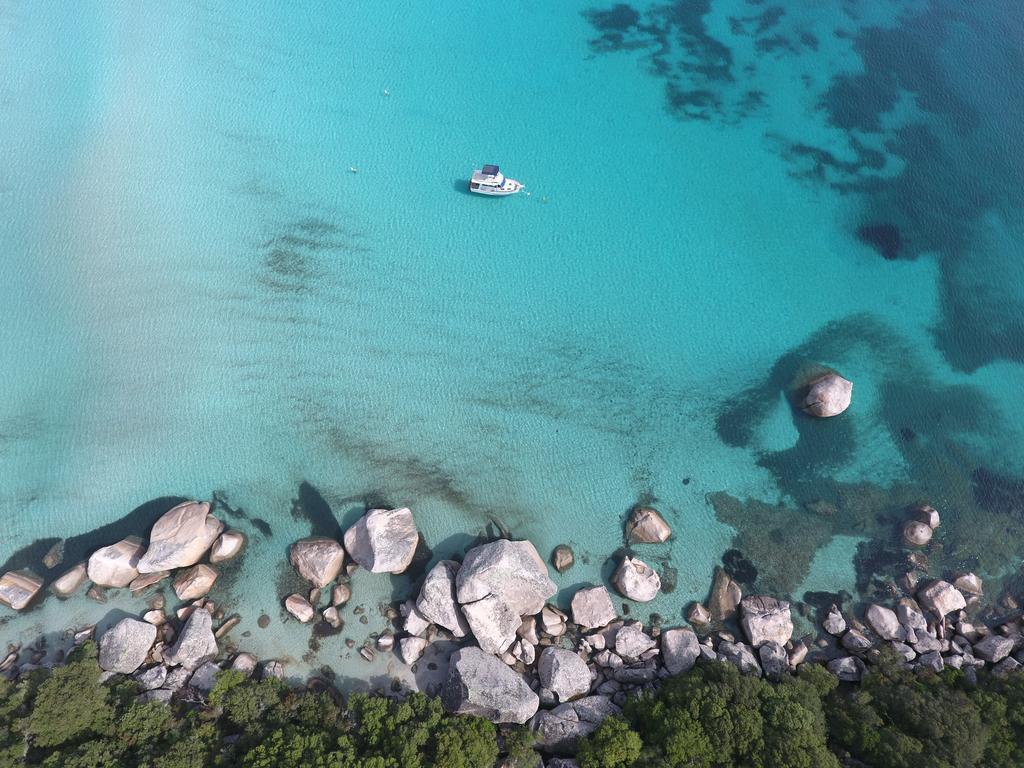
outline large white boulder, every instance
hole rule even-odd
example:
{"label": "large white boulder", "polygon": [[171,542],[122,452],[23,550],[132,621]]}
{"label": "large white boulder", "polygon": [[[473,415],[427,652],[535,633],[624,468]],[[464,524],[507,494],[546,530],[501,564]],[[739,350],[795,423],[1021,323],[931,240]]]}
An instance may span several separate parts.
{"label": "large white boulder", "polygon": [[99,665],[103,671],[127,674],[134,673],[145,661],[156,638],[157,627],[149,623],[126,617],[102,634],[99,641]]}
{"label": "large white boulder", "polygon": [[548,646],[541,652],[537,669],[540,685],[554,693],[560,704],[589,693],[591,681],[590,671],[586,663],[574,651]]}
{"label": "large white boulder", "polygon": [[661,586],[660,578],[656,572],[641,560],[626,556],[612,577],[613,583],[618,591],[624,596],[637,602],[649,602],[657,596]]}
{"label": "large white boulder", "polygon": [[42,588],[43,580],[27,568],[22,570],[5,572],[0,579],[0,603],[19,611],[25,608]]}
{"label": "large white boulder", "polygon": [[518,630],[521,624],[521,616],[506,602],[496,595],[489,595],[484,598],[463,606],[462,611],[469,626],[481,649],[494,654],[505,653],[516,639]]}
{"label": "large white boulder", "polygon": [[906,637],[906,630],[901,626],[896,612],[886,607],[871,603],[866,610],[865,619],[878,636],[884,640],[895,641],[903,641]]}
{"label": "large white boulder", "polygon": [[605,626],[616,619],[616,614],[607,589],[602,585],[578,590],[574,595],[571,602],[571,610],[574,623],[585,629],[595,629]]}
{"label": "large white boulder", "polygon": [[966,605],[966,601],[962,594],[951,584],[940,579],[929,583],[916,593],[919,604],[924,608],[933,612],[939,617],[943,617],[949,613],[964,609]]}
{"label": "large white boulder", "polygon": [[289,561],[299,575],[315,587],[322,588],[332,582],[340,573],[344,560],[344,550],[336,540],[324,537],[308,537],[295,542],[290,548]]}
{"label": "large white boulder", "polygon": [[148,549],[137,565],[139,573],[150,573],[190,566],[200,561],[224,529],[224,524],[210,513],[211,505],[207,502],[188,501],[178,505],[167,512],[155,523],[150,533]]}
{"label": "large white boulder", "polygon": [[494,595],[507,604],[516,613],[521,616],[536,614],[542,609],[546,601],[555,594],[557,587],[549,577],[546,565],[531,542],[501,539],[497,541],[475,547],[468,552],[456,578],[457,600],[463,605]]}
{"label": "large white boulder", "polygon": [[662,662],[666,670],[673,675],[685,672],[692,668],[700,654],[700,644],[695,632],[691,629],[683,627],[664,630],[660,637]]}
{"label": "large white boulder", "polygon": [[427,574],[417,600],[416,606],[422,616],[432,623],[449,630],[455,638],[462,638],[469,632],[469,628],[456,600],[456,576],[460,567],[456,561],[441,560]]}
{"label": "large white boulder", "polygon": [[537,712],[540,700],[522,677],[495,656],[474,647],[466,647],[456,651],[449,660],[449,674],[441,694],[442,703],[449,712],[479,716],[497,723],[510,723],[523,724]]}
{"label": "large white boulder", "polygon": [[419,538],[411,510],[407,508],[392,509],[372,509],[344,533],[344,545],[351,558],[364,568],[374,573],[402,573],[407,569],[414,557]]}
{"label": "large white boulder", "polygon": [[756,648],[766,642],[773,641],[783,646],[791,639],[794,629],[790,611],[790,603],[768,596],[752,596],[743,599],[740,604],[742,614],[741,624],[752,645]]}
{"label": "large white boulder", "polygon": [[819,417],[832,417],[844,412],[851,404],[853,383],[834,373],[829,373],[812,381],[804,401],[804,408],[809,414]]}
{"label": "large white boulder", "polygon": [[193,610],[170,650],[163,652],[164,663],[169,666],[181,666],[189,670],[194,669],[207,661],[215,659],[218,653],[216,638],[212,629],[212,616],[204,607]]}
{"label": "large white boulder", "polygon": [[130,536],[114,544],[100,549],[93,553],[88,561],[87,574],[90,581],[101,587],[122,588],[127,586],[139,575],[138,566],[146,550],[145,544],[138,537]]}

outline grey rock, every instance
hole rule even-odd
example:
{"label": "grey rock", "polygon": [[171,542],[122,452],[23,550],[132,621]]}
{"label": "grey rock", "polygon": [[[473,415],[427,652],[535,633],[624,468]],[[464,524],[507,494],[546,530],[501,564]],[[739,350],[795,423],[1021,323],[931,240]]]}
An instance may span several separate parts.
{"label": "grey rock", "polygon": [[700,646],[694,631],[689,628],[672,628],[662,632],[660,639],[663,663],[670,674],[674,675],[689,671],[694,665],[700,654]]}
{"label": "grey rock", "polygon": [[140,704],[144,704],[152,702],[157,702],[165,704],[169,704],[175,691],[167,689],[161,688],[159,689],[145,691],[136,697],[136,701]]}
{"label": "grey rock", "polygon": [[419,594],[416,605],[421,615],[430,622],[445,628],[456,638],[463,638],[470,630],[456,600],[456,578],[459,568],[459,563],[448,560],[441,560],[428,573]]}
{"label": "grey rock", "polygon": [[918,591],[917,595],[919,604],[924,608],[931,611],[942,618],[951,612],[960,610],[966,607],[966,601],[963,596],[953,585],[941,580],[937,580],[928,583],[925,587]]}
{"label": "grey rock", "polygon": [[940,517],[938,512],[935,508],[928,505],[925,505],[918,508],[915,513],[915,518],[929,526],[930,528],[935,529],[940,526]]}
{"label": "grey rock", "polygon": [[991,634],[974,644],[973,649],[973,656],[994,664],[1000,662],[1012,652],[1015,643],[1011,639],[1001,635]]}
{"label": "grey rock", "polygon": [[978,596],[983,596],[983,584],[982,579],[973,573],[966,573],[957,577],[953,583],[954,587],[964,594]]}
{"label": "grey rock", "polygon": [[558,573],[564,573],[574,565],[574,554],[572,549],[566,545],[557,545],[552,553],[551,560],[553,566]]}
{"label": "grey rock", "polygon": [[906,637],[905,632],[902,628],[896,613],[890,609],[876,604],[868,605],[865,616],[869,625],[883,640],[896,641],[902,641]]}
{"label": "grey rock", "polygon": [[612,579],[614,585],[620,594],[637,602],[648,602],[654,599],[660,590],[661,586],[660,578],[656,572],[641,560],[626,556],[615,572]]}
{"label": "grey rock", "polygon": [[18,611],[25,609],[43,587],[43,580],[29,569],[5,572],[0,579],[0,603]]}
{"label": "grey rock", "polygon": [[209,561],[214,564],[230,560],[238,556],[244,549],[247,543],[247,536],[243,532],[235,530],[228,530],[221,534],[212,545],[209,557]]}
{"label": "grey rock", "polygon": [[399,639],[399,652],[404,663],[410,666],[421,658],[426,648],[427,644],[426,640],[418,637],[412,636]]}
{"label": "grey rock", "polygon": [[585,662],[574,652],[556,647],[547,647],[540,654],[537,671],[540,684],[554,693],[559,701],[563,703],[587,694],[591,683],[590,671]]}
{"label": "grey rock", "polygon": [[686,615],[686,619],[692,626],[703,626],[709,624],[712,620],[709,610],[701,603],[693,603],[689,608]]}
{"label": "grey rock", "polygon": [[640,625],[632,624],[623,626],[617,633],[614,647],[616,653],[626,661],[637,660],[647,651],[655,647],[656,641],[647,634]]}
{"label": "grey rock", "polygon": [[495,657],[478,648],[468,647],[454,651],[449,662],[449,674],[441,695],[443,705],[451,713],[470,714],[492,720],[497,723],[514,723],[523,724],[535,714],[539,705],[539,698],[519,675]]}
{"label": "grey rock", "polygon": [[232,661],[230,668],[241,673],[246,677],[252,677],[258,666],[258,660],[253,654],[244,652],[238,654]]}
{"label": "grey rock", "polygon": [[1006,657],[993,667],[992,674],[998,677],[1003,677],[1020,669],[1022,665],[1017,660],[1012,657]]}
{"label": "grey rock", "polygon": [[719,644],[718,651],[720,657],[724,660],[737,666],[741,673],[746,675],[761,676],[762,672],[760,665],[752,647],[743,643],[734,643],[725,641]]}
{"label": "grey rock", "polygon": [[389,573],[398,574],[404,572],[412,562],[419,540],[419,536],[411,510],[405,507],[394,509],[372,509],[344,533],[345,549],[356,563],[374,573]]}
{"label": "grey rock", "polygon": [[[945,663],[941,655],[935,651],[931,651],[920,656],[918,663],[922,668],[929,669],[936,673],[943,671]],[[959,659],[961,657],[955,657]]]}
{"label": "grey rock", "polygon": [[221,670],[219,666],[212,661],[208,661],[197,668],[192,675],[189,682],[190,687],[194,688],[204,693],[209,693],[212,689],[216,681],[216,677]]}
{"label": "grey rock", "polygon": [[612,674],[615,681],[627,686],[640,686],[650,682],[657,678],[658,674],[657,668],[652,664],[648,664],[643,666],[623,667],[615,669]]}
{"label": "grey rock", "polygon": [[902,534],[904,542],[907,546],[914,547],[924,547],[929,543],[933,535],[933,529],[920,521],[912,520],[905,523],[902,530]]}
{"label": "grey rock", "polygon": [[761,665],[766,677],[776,679],[789,672],[789,658],[785,648],[776,642],[772,641],[767,641],[758,648]]}
{"label": "grey rock", "polygon": [[920,654],[943,650],[943,642],[929,634],[923,632],[916,634],[914,646],[915,650]]}
{"label": "grey rock", "polygon": [[920,631],[927,632],[927,622],[916,601],[909,598],[901,598],[898,603],[896,609],[897,618],[903,626],[916,632]]}
{"label": "grey rock", "polygon": [[579,768],[577,761],[573,759],[554,758],[546,762],[546,768]]}
{"label": "grey rock", "polygon": [[872,644],[870,640],[861,632],[855,629],[850,629],[841,639],[841,645],[847,650],[853,652],[860,652],[868,650]]}
{"label": "grey rock", "polygon": [[859,658],[851,656],[847,656],[834,659],[828,662],[826,666],[828,670],[840,680],[850,682],[859,682],[865,670],[865,665]]}
{"label": "grey rock", "polygon": [[547,567],[531,542],[501,539],[497,541],[475,547],[469,550],[456,577],[456,594],[458,602],[463,605],[481,600],[492,595],[508,605],[510,609],[519,616],[533,615],[541,611],[545,603],[558,589],[548,576]]}
{"label": "grey rock", "polygon": [[297,593],[289,595],[285,598],[284,605],[285,609],[295,618],[302,623],[307,623],[311,621],[316,614],[315,610],[312,605],[306,597]]}
{"label": "grey rock", "polygon": [[894,651],[903,658],[907,662],[913,661],[917,656],[915,650],[905,643],[894,641],[890,643],[890,644]]}
{"label": "grey rock", "polygon": [[307,537],[296,542],[290,547],[289,560],[299,576],[318,588],[323,588],[337,578],[344,563],[344,551],[339,543],[333,539],[322,537]]}
{"label": "grey rock", "polygon": [[166,680],[168,671],[166,667],[162,665],[158,665],[141,671],[134,675],[134,678],[144,692],[162,687]]}
{"label": "grey rock", "polygon": [[193,600],[208,594],[219,575],[217,569],[205,564],[197,564],[179,573],[173,582],[172,586],[178,598],[183,601]]}
{"label": "grey rock", "polygon": [[[592,734],[606,717],[619,714],[621,710],[607,696],[595,695],[563,704],[552,710],[538,712],[530,725],[537,735],[539,746],[546,752],[560,754],[574,754],[579,739]],[[575,764],[575,761],[548,761],[549,768],[559,762]]]}
{"label": "grey rock", "polygon": [[835,373],[831,372],[812,381],[809,385],[809,390],[803,402],[803,407],[806,412],[814,416],[823,418],[835,416],[844,412],[851,404],[853,383]]}
{"label": "grey rock", "polygon": [[162,516],[154,525],[150,532],[149,544],[137,567],[139,573],[150,573],[190,566],[199,562],[223,531],[224,525],[210,513],[211,505],[207,502],[190,501],[177,505]]}
{"label": "grey rock", "polygon": [[595,629],[606,625],[615,620],[616,613],[607,590],[604,586],[596,586],[578,590],[574,595],[571,602],[571,610],[574,623],[585,629]]}
{"label": "grey rock", "polygon": [[175,643],[164,655],[165,663],[169,666],[181,666],[189,670],[194,669],[206,662],[215,659],[218,653],[217,641],[212,630],[212,617],[205,608],[197,608],[191,613]]}
{"label": "grey rock", "polygon": [[769,640],[783,646],[792,638],[793,626],[789,603],[769,596],[751,596],[741,600],[741,624],[752,645],[756,648]]}
{"label": "grey rock", "polygon": [[78,591],[87,579],[87,571],[86,564],[83,562],[77,564],[65,572],[54,581],[50,586],[50,590],[59,597],[64,598],[68,597]]}
{"label": "grey rock", "polygon": [[833,605],[823,622],[823,628],[829,634],[835,636],[840,636],[846,630],[847,626],[845,619],[842,615],[837,606]]}
{"label": "grey rock", "polygon": [[100,638],[98,664],[104,671],[116,673],[130,674],[136,671],[145,661],[156,638],[157,629],[154,625],[131,618],[125,618],[106,631]]}
{"label": "grey rock", "polygon": [[284,664],[278,660],[269,660],[264,662],[261,667],[261,679],[268,679],[273,678],[281,680],[284,676]]}
{"label": "grey rock", "polygon": [[462,606],[462,611],[469,626],[480,647],[486,652],[496,654],[504,653],[516,639],[518,629],[521,624],[521,617],[509,604],[496,595],[489,595],[484,598]]}
{"label": "grey rock", "polygon": [[191,671],[182,667],[178,667],[173,669],[168,670],[167,675],[162,687],[169,690],[174,691],[179,690],[185,686],[191,676]]}

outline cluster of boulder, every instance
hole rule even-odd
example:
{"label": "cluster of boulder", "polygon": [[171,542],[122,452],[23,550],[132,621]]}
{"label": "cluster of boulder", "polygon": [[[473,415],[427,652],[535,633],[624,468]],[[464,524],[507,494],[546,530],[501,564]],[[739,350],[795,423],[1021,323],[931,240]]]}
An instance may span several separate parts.
{"label": "cluster of boulder", "polygon": [[[188,501],[174,507],[159,518],[150,531],[148,543],[133,535],[94,551],[87,561],[77,563],[63,572],[50,583],[50,590],[60,598],[70,597],[91,581],[88,596],[103,601],[105,590],[127,588],[137,594],[173,576],[172,587],[180,600],[191,600],[207,595],[220,574],[215,565],[240,555],[246,544],[246,535],[240,531],[226,530],[224,524],[212,514],[210,502]],[[44,580],[29,569],[7,572],[0,577],[0,602],[16,610],[24,610],[45,586]],[[64,551],[59,541],[43,560],[48,569],[60,564]]]}

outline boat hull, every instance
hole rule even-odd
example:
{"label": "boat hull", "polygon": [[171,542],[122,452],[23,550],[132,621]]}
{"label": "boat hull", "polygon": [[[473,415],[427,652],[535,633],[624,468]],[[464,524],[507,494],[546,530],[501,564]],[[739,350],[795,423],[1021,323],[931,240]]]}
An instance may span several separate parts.
{"label": "boat hull", "polygon": [[488,196],[507,196],[516,194],[523,189],[523,185],[517,181],[511,180],[507,180],[506,185],[500,188],[494,187],[487,187],[482,185],[477,188],[473,188],[472,183],[469,187],[470,193]]}

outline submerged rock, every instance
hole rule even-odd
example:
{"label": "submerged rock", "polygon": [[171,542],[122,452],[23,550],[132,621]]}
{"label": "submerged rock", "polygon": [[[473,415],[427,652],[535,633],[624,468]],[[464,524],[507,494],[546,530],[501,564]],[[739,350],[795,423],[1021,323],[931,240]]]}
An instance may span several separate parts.
{"label": "submerged rock", "polygon": [[523,724],[537,712],[540,700],[523,678],[496,657],[474,647],[466,647],[458,650],[450,657],[448,677],[441,694],[442,702],[448,712],[479,716],[497,723],[510,723]]}
{"label": "submerged rock", "polygon": [[146,550],[144,543],[138,537],[130,536],[114,544],[100,549],[93,553],[88,561],[87,568],[88,579],[95,585],[101,587],[121,588],[126,587],[140,574],[137,567]]}
{"label": "submerged rock", "polygon": [[804,410],[814,416],[823,418],[836,416],[844,412],[851,404],[853,383],[834,373],[829,373],[816,379],[810,383],[808,392],[803,403]]}
{"label": "submerged rock", "polygon": [[29,569],[5,572],[0,579],[0,603],[19,611],[27,606],[43,587],[43,580]]}
{"label": "submerged rock", "polygon": [[188,501],[178,505],[167,512],[155,523],[150,533],[148,548],[138,564],[138,573],[151,573],[194,565],[200,561],[223,530],[224,524],[210,513],[211,506],[209,502]]}
{"label": "submerged rock", "polygon": [[131,618],[124,618],[100,636],[98,661],[101,669],[108,672],[128,674],[134,673],[145,661],[156,639],[157,629],[154,625]]}
{"label": "submerged rock", "polygon": [[334,580],[340,572],[344,559],[344,551],[339,543],[333,539],[322,537],[307,537],[296,542],[290,547],[289,560],[298,575],[318,588],[323,588]]}
{"label": "submerged rock", "polygon": [[660,578],[654,570],[641,560],[626,556],[614,574],[612,580],[619,593],[628,598],[637,602],[648,602],[654,599],[660,590],[661,584]]}
{"label": "submerged rock", "polygon": [[361,566],[374,573],[402,573],[407,569],[414,557],[419,538],[411,510],[407,508],[392,509],[372,509],[344,533],[344,545],[351,558]]}

